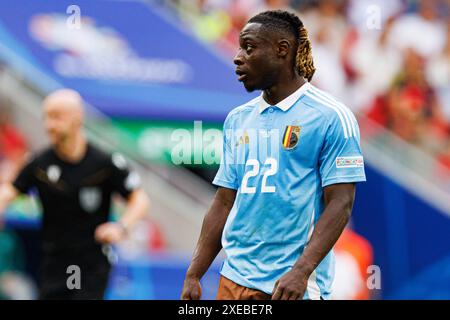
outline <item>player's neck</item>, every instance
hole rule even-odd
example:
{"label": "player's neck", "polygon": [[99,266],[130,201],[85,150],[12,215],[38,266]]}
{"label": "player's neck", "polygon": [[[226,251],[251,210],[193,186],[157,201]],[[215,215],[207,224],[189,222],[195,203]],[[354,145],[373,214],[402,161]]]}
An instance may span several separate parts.
{"label": "player's neck", "polygon": [[77,163],[81,161],[84,157],[86,153],[87,149],[87,140],[83,133],[79,133],[71,138],[66,140],[59,144],[54,147],[56,153],[59,158],[64,161],[72,163]]}
{"label": "player's neck", "polygon": [[263,97],[265,101],[271,105],[275,105],[289,96],[296,91],[303,85],[307,82],[304,78],[297,76],[292,77],[284,77],[273,86],[263,91]]}

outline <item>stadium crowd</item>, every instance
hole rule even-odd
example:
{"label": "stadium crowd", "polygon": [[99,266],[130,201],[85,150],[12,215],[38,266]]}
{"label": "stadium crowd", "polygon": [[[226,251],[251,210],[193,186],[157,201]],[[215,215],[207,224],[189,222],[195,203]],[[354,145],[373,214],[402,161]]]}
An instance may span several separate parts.
{"label": "stadium crowd", "polygon": [[10,118],[10,113],[5,105],[0,105],[0,182],[12,181],[23,164],[27,151],[27,146],[25,137],[22,134],[14,125]]}
{"label": "stadium crowd", "polygon": [[389,129],[403,139],[434,155],[444,167],[450,168],[450,1],[446,0],[268,0],[171,0],[177,12],[198,37],[214,45],[229,58],[236,54],[239,32],[251,15],[267,9],[287,9],[296,11],[304,22],[312,41],[315,64],[317,69],[312,83],[337,96],[359,115],[364,114],[375,122]]}

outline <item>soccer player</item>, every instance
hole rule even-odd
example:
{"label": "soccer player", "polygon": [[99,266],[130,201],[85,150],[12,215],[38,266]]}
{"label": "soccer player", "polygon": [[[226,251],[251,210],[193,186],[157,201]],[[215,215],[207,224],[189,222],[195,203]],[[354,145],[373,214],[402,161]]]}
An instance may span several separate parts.
{"label": "soccer player", "polygon": [[200,237],[187,272],[181,296],[182,299],[201,299],[200,280],[223,246],[227,257],[222,267],[217,299],[280,299],[285,300],[329,298],[334,269],[332,248],[349,220],[355,195],[355,183],[365,181],[364,165],[360,147],[360,135],[356,119],[349,109],[333,97],[310,84],[314,71],[311,44],[304,25],[296,15],[283,11],[267,11],[252,17],[240,33],[240,48],[234,59],[237,74],[247,91],[262,90],[262,95],[231,111],[224,122],[224,146],[221,164],[213,183],[219,187],[211,206],[204,219]]}
{"label": "soccer player", "polygon": [[[0,188],[0,213],[2,213],[9,203],[19,195],[36,189],[43,208],[41,259],[39,271],[39,283],[40,299],[102,299],[107,283],[110,268],[110,264],[101,246],[113,244],[123,239],[129,231],[148,211],[149,199],[139,185],[139,176],[128,169],[125,159],[118,154],[110,155],[89,144],[82,130],[84,116],[83,101],[77,92],[67,89],[61,89],[47,96],[43,103],[45,127],[52,146],[36,156],[23,168],[14,182],[3,184]],[[127,200],[126,210],[118,222],[107,222],[111,207],[111,197],[113,193],[118,193]],[[79,288],[75,279],[72,283],[75,287],[68,286],[68,278],[79,270]]]}

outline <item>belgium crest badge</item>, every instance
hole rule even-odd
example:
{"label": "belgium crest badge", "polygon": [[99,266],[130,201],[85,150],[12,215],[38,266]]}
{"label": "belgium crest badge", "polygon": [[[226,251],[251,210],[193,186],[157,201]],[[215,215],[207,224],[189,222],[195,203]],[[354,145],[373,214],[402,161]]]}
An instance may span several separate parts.
{"label": "belgium crest badge", "polygon": [[282,144],[285,149],[288,150],[292,149],[298,144],[300,136],[301,126],[295,125],[287,125],[283,135]]}

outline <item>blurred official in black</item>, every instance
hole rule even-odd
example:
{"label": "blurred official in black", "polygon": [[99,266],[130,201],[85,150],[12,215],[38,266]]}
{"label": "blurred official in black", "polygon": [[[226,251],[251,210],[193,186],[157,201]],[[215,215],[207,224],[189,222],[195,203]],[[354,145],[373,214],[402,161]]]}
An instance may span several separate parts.
{"label": "blurred official in black", "polygon": [[[129,231],[149,210],[149,199],[140,186],[139,176],[128,168],[125,158],[119,154],[108,154],[96,148],[88,142],[83,131],[84,111],[83,100],[77,92],[63,88],[51,94],[43,101],[43,110],[45,127],[51,143],[51,147],[36,155],[26,164],[13,183],[3,184],[0,188],[0,214],[20,194],[36,191],[43,207],[43,216],[41,234],[41,260],[39,272],[40,299],[102,299],[106,288],[110,269],[110,264],[103,250],[105,246],[121,241]],[[113,194],[120,194],[127,202],[126,210],[118,222],[107,222],[111,209],[111,198]],[[68,278],[79,271],[79,289],[76,280]]]}

